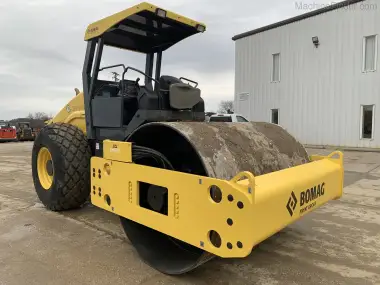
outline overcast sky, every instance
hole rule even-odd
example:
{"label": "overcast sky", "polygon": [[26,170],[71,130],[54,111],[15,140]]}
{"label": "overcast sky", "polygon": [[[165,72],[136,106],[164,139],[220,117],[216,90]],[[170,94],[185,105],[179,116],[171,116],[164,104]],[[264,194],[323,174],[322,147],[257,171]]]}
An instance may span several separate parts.
{"label": "overcast sky", "polygon": [[[54,114],[75,95],[74,88],[82,89],[81,74],[85,50],[84,33],[88,24],[102,18],[139,3],[141,1],[114,0],[0,0],[0,119],[8,119],[27,116],[29,112],[41,111]],[[216,110],[218,103],[222,100],[233,99],[234,91],[234,43],[231,39],[234,35],[293,16],[311,11],[298,9],[295,1],[279,0],[154,0],[153,4],[205,23],[207,27],[206,33],[190,37],[167,51],[163,56],[163,73],[179,77],[184,76],[198,81],[208,110]],[[123,63],[143,69],[142,58],[137,54],[123,51],[111,54],[107,49],[104,62],[111,64]],[[311,10],[321,4],[328,4],[332,1],[314,0],[304,0]]]}

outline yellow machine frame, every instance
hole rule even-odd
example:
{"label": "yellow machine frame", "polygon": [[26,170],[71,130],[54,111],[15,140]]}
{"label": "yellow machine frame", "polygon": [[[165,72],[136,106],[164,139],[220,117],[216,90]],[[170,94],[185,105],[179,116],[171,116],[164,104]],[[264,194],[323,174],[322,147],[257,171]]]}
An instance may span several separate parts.
{"label": "yellow machine frame", "polygon": [[[95,22],[89,25],[86,31],[85,36],[86,41],[96,37],[100,36],[112,27],[130,16],[138,13],[142,11],[148,11],[155,12],[156,10],[161,8],[152,4],[145,2],[136,5],[132,7],[110,16]],[[187,25],[195,27],[199,25],[206,27],[204,23],[199,22],[170,11],[166,10],[166,18],[168,18]]]}
{"label": "yellow machine frame", "polygon": [[83,133],[86,134],[86,124],[85,120],[84,101],[84,97],[83,92],[79,92],[75,97],[71,99],[69,103],[64,106],[53,119],[49,120],[46,124],[59,123],[67,123],[75,126],[82,130]]}
{"label": "yellow machine frame", "polygon": [[[104,144],[104,158],[92,157],[91,162],[92,176],[91,185],[92,189],[91,200],[94,205],[121,216],[142,224],[176,238],[221,257],[243,257],[248,256],[254,246],[300,218],[307,213],[321,206],[330,200],[340,198],[343,190],[343,153],[336,151],[327,156],[311,156],[312,162],[302,165],[255,177],[251,172],[240,172],[230,181],[177,172],[163,169],[139,165],[132,163],[131,143],[106,140]],[[168,188],[168,216],[145,209],[139,205],[139,182],[157,185]],[[213,201],[210,195],[210,188],[216,186],[222,191],[222,200],[218,203]],[[209,239],[212,231],[218,233],[221,239],[221,245],[214,246]]]}

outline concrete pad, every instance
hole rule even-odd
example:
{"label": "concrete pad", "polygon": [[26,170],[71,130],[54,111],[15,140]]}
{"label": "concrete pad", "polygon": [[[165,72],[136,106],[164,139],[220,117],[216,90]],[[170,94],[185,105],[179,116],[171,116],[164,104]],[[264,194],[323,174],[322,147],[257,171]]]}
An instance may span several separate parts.
{"label": "concrete pad", "polygon": [[375,207],[380,209],[380,179],[361,179],[353,184],[348,186],[344,188],[344,196],[339,200],[349,203],[365,206]]}
{"label": "concrete pad", "polygon": [[344,185],[345,187],[352,184],[357,182],[359,180],[363,178],[363,174],[361,173],[351,172],[347,172],[347,170],[344,174]]}
{"label": "concrete pad", "polygon": [[344,166],[345,171],[360,173],[368,173],[380,166],[380,164],[362,163],[345,163]]}
{"label": "concrete pad", "polygon": [[0,211],[0,268],[0,284],[14,285],[26,284],[121,284],[126,280],[131,284],[140,284],[157,273],[143,264],[130,246],[122,240],[113,238],[84,224],[55,213],[49,212],[39,206],[35,207],[26,203],[15,205],[10,199],[0,196],[0,201],[4,204],[10,205],[14,211]]}
{"label": "concrete pad", "polygon": [[81,222],[91,227],[107,233],[113,236],[118,238],[125,239],[125,234],[121,226],[119,216],[113,214],[109,212],[102,209],[96,207],[91,204],[87,204],[86,206],[79,210],[73,211],[68,211],[61,214]]}
{"label": "concrete pad", "polygon": [[[0,182],[2,186],[0,190],[0,285],[59,284],[123,284],[162,285],[207,284],[223,285],[279,284],[348,284],[380,284],[380,206],[377,200],[380,179],[371,177],[363,171],[346,173],[344,196],[341,200],[331,202],[310,214],[258,245],[246,259],[214,259],[189,274],[178,277],[166,276],[154,270],[142,262],[122,231],[117,217],[88,204],[82,210],[59,213],[53,213],[42,207],[34,192],[30,169],[30,157],[31,143],[12,143],[0,145]],[[357,153],[357,161],[362,161],[361,153]]]}
{"label": "concrete pad", "polygon": [[380,166],[376,168],[369,172],[372,174],[375,174],[380,175]]}

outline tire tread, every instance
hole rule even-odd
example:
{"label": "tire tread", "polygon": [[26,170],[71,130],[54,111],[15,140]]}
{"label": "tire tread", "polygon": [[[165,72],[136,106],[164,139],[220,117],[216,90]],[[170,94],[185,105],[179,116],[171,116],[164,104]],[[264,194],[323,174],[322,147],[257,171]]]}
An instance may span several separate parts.
{"label": "tire tread", "polygon": [[45,131],[51,141],[57,146],[59,146],[59,150],[62,160],[63,179],[57,180],[57,184],[54,189],[48,191],[57,191],[58,197],[45,206],[51,210],[58,211],[73,209],[81,207],[86,201],[90,193],[90,167],[91,151],[86,137],[80,129],[73,125],[62,123],[55,123],[45,127],[43,131]]}

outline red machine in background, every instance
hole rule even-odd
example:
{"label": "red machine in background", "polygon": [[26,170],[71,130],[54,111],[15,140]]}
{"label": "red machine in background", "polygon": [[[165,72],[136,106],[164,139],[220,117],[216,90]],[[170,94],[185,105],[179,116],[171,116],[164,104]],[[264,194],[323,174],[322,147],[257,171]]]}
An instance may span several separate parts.
{"label": "red machine in background", "polygon": [[0,142],[13,141],[17,141],[17,132],[15,127],[11,126],[9,122],[4,121],[0,121]]}

